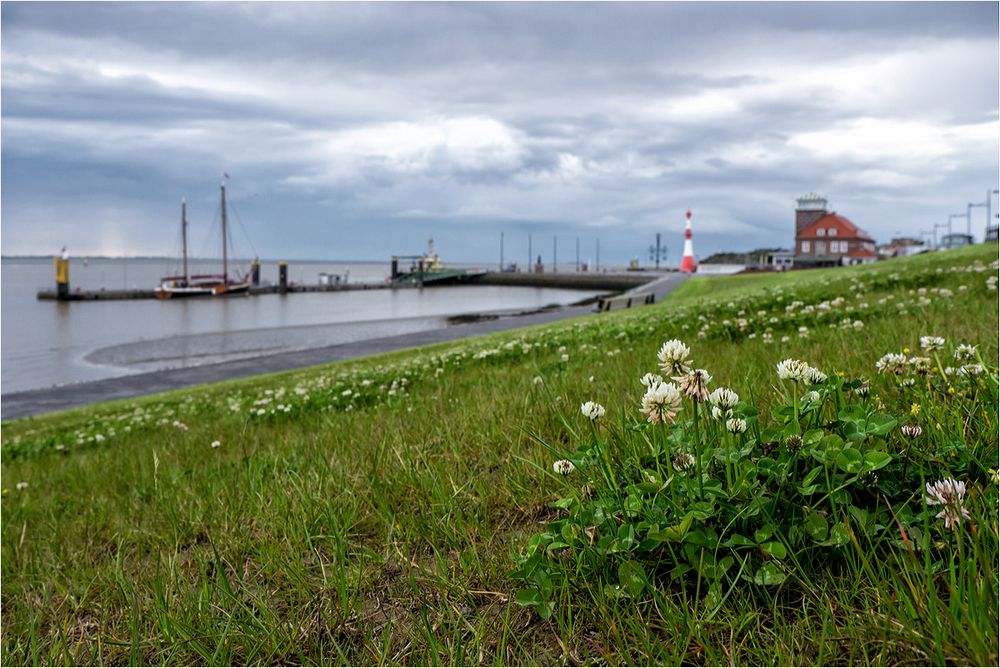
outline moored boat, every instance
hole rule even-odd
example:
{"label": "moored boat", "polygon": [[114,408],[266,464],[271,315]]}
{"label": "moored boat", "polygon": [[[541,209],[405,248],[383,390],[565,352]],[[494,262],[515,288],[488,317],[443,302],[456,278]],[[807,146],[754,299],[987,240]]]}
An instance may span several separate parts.
{"label": "moored boat", "polygon": [[230,276],[228,257],[228,241],[226,195],[225,182],[220,186],[221,194],[222,258],[223,267],[221,274],[204,274],[192,275],[189,271],[187,240],[186,202],[182,200],[181,230],[182,242],[183,271],[181,275],[163,277],[155,293],[160,299],[168,299],[203,296],[219,296],[248,293],[251,283],[249,271],[240,277]]}

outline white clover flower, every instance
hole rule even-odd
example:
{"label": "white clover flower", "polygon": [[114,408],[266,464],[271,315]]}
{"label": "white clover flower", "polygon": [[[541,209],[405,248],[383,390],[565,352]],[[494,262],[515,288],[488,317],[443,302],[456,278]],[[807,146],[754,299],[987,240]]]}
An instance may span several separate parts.
{"label": "white clover flower", "polygon": [[688,471],[696,464],[694,456],[688,453],[678,453],[673,459],[672,464],[675,470],[680,471]]}
{"label": "white clover flower", "polygon": [[533,384],[538,385],[540,385],[544,383],[544,379],[540,376],[535,376],[533,379]]}
{"label": "white clover flower", "polygon": [[962,343],[958,345],[955,350],[953,355],[955,360],[970,360],[974,358],[976,353],[976,346]]}
{"label": "white clover flower", "polygon": [[675,377],[684,374],[690,369],[689,362],[690,349],[684,343],[677,339],[673,339],[665,342],[662,346],[657,356],[661,364],[661,368],[667,376]]}
{"label": "white clover flower", "polygon": [[597,420],[604,416],[606,411],[604,407],[598,403],[589,401],[581,405],[581,413],[586,417],[593,421]]}
{"label": "white clover flower", "polygon": [[652,423],[663,423],[672,422],[679,410],[681,399],[680,392],[675,384],[660,382],[648,388],[642,399],[642,405],[641,412],[647,414],[647,420]]}
{"label": "white clover flower", "polygon": [[663,378],[660,375],[651,373],[647,373],[640,379],[640,383],[647,388],[651,387],[656,384],[663,382]]}
{"label": "white clover flower", "polygon": [[16,490],[20,491],[25,489],[28,487],[28,483],[23,481],[21,482],[16,483],[15,488]]}
{"label": "white clover flower", "polygon": [[823,383],[828,379],[827,375],[818,369],[809,366],[805,373],[805,380],[814,385]]}
{"label": "white clover flower", "polygon": [[807,391],[803,397],[803,400],[808,403],[818,403],[821,397],[819,392],[813,391]]}
{"label": "white clover flower", "polygon": [[804,380],[807,372],[810,367],[805,362],[788,358],[776,364],[776,369],[779,379],[786,380],[790,380],[797,382]]}
{"label": "white clover flower", "polygon": [[916,439],[922,434],[922,430],[920,426],[916,424],[905,424],[900,427],[901,433],[905,436],[910,439]]}
{"label": "white clover flower", "polygon": [[563,475],[569,475],[574,471],[576,467],[571,461],[563,459],[564,460],[558,460],[553,463],[553,470],[556,474]]}
{"label": "white clover flower", "polygon": [[937,336],[920,336],[920,345],[924,350],[933,351],[941,349],[945,343],[945,339]]}
{"label": "white clover flower", "polygon": [[739,402],[739,395],[729,388],[721,387],[715,390],[709,395],[708,399],[711,404],[722,409],[731,409]]}
{"label": "white clover flower", "polygon": [[746,420],[741,418],[730,418],[726,423],[727,430],[734,434],[741,434],[745,432],[747,428]]}
{"label": "white clover flower", "polygon": [[709,395],[708,386],[712,379],[711,375],[703,369],[696,369],[691,371],[680,379],[680,392],[698,402],[706,401]]}
{"label": "white clover flower", "polygon": [[723,409],[717,406],[713,406],[711,410],[712,419],[723,420],[730,416],[732,411],[730,410]]}
{"label": "white clover flower", "polygon": [[876,367],[879,373],[884,373],[899,376],[905,375],[907,371],[907,357],[901,353],[887,353],[876,362]]}
{"label": "white clover flower", "polygon": [[924,499],[925,503],[930,506],[937,505],[943,506],[942,511],[935,516],[939,519],[944,519],[946,528],[958,527],[962,518],[971,519],[969,512],[963,507],[964,497],[966,490],[965,483],[949,477],[938,481],[933,484],[926,483],[926,495]]}
{"label": "white clover flower", "polygon": [[961,367],[958,372],[961,375],[969,377],[974,376],[982,375],[985,371],[984,367],[977,363],[975,364],[968,364]]}
{"label": "white clover flower", "polygon": [[570,359],[568,354],[563,353],[561,356],[561,360],[564,364],[565,363],[569,362],[569,358]]}
{"label": "white clover flower", "polygon": [[219,440],[215,440],[210,443],[212,449],[218,448],[221,446],[221,442]]}
{"label": "white clover flower", "polygon": [[800,326],[798,329],[798,333],[799,337],[806,338],[809,336],[809,331],[808,327],[804,326]]}

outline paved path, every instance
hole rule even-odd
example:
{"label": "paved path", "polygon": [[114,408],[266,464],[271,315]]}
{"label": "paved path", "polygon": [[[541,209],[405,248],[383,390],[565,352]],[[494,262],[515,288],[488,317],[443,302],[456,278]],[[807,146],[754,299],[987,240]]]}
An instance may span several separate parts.
{"label": "paved path", "polygon": [[[350,359],[429,344],[452,341],[474,336],[552,322],[591,313],[592,306],[577,306],[516,316],[484,320],[439,329],[360,341],[300,351],[294,351],[207,365],[156,371],[49,388],[6,394],[0,400],[0,414],[6,420],[88,405],[94,403],[135,397],[208,383],[313,366],[333,361]],[[684,275],[671,275],[650,284],[657,295],[657,302],[684,279]]]}

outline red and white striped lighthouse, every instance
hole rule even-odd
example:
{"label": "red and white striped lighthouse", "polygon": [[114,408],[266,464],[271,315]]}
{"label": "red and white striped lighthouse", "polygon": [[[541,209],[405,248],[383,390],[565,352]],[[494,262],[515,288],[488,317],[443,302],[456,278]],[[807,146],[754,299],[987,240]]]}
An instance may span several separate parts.
{"label": "red and white striped lighthouse", "polygon": [[693,254],[691,220],[692,215],[691,211],[687,211],[686,216],[686,222],[683,258],[679,268],[681,272],[695,273],[697,269],[697,264]]}

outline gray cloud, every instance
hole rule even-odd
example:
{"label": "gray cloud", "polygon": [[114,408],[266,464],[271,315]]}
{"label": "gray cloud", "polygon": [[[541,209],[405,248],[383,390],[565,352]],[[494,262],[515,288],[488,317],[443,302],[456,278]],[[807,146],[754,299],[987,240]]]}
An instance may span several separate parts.
{"label": "gray cloud", "polygon": [[168,252],[175,233],[177,199],[187,195],[195,218],[210,219],[220,170],[232,173],[231,193],[258,249],[265,256],[381,257],[419,247],[432,234],[448,258],[490,259],[501,229],[508,232],[509,256],[525,255],[529,231],[539,239],[558,233],[567,252],[578,234],[587,249],[600,237],[604,261],[641,255],[655,231],[679,238],[684,210],[694,208],[698,253],[790,243],[793,199],[813,189],[878,238],[923,229],[980,198],[997,179],[998,17],[995,3],[613,3],[609,4],[9,3],[2,5],[3,252],[46,252],[55,232],[81,252]]}

